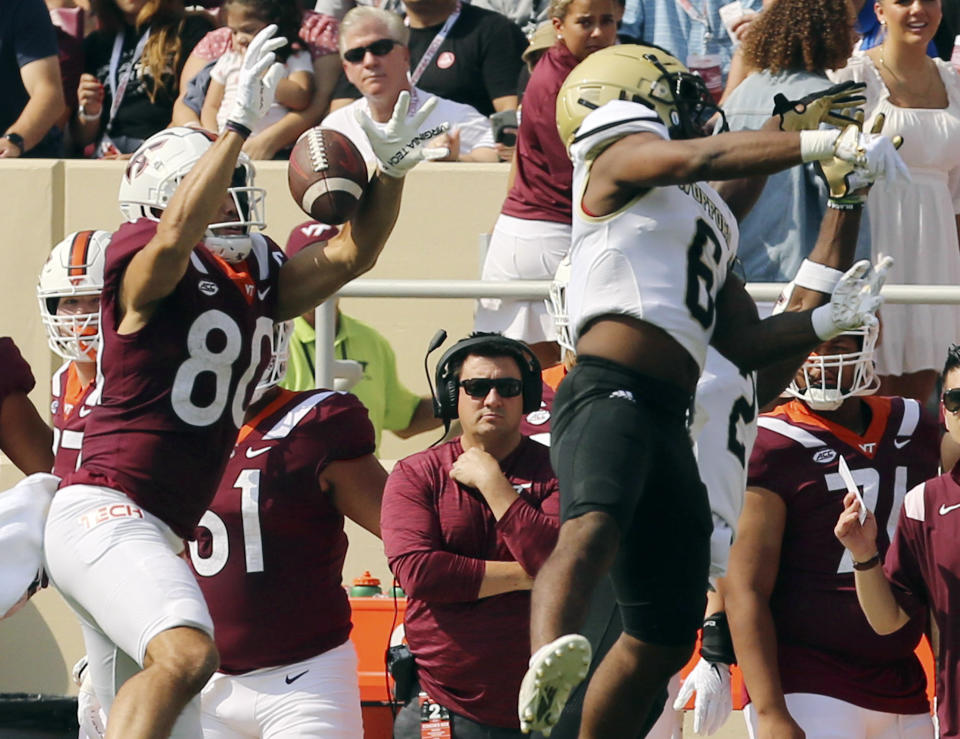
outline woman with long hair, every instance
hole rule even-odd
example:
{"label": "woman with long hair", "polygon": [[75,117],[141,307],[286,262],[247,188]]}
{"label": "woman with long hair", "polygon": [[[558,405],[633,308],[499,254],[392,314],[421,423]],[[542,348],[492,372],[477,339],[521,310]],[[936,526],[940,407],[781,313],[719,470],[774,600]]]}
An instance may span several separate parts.
{"label": "woman with long hair", "polygon": [[101,28],[84,39],[85,68],[78,87],[78,109],[74,119],[74,141],[80,148],[95,143],[94,157],[115,158],[131,154],[146,138],[170,124],[173,104],[179,93],[183,64],[196,44],[213,25],[208,16],[187,14],[183,0],[93,0]]}
{"label": "woman with long hair", "polygon": [[[874,8],[884,30],[882,43],[853,56],[848,65],[830,75],[838,81],[853,80],[866,82],[866,128],[880,114],[885,115],[884,135],[905,137],[899,153],[910,169],[912,182],[906,185],[878,181],[867,200],[873,254],[888,254],[897,259],[888,279],[895,284],[960,284],[960,244],[957,215],[960,211],[960,77],[949,63],[927,56],[927,48],[942,19],[941,0],[878,0]],[[881,376],[880,394],[908,396],[926,402],[935,388],[939,363],[949,342],[960,335],[960,308],[952,305],[886,305],[883,310],[883,341],[878,347],[878,370]]]}
{"label": "woman with long hair", "polygon": [[[621,10],[615,0],[551,0],[548,12],[556,33],[556,41],[537,63],[524,94],[510,188],[493,232],[482,274],[484,280],[551,280],[561,260],[570,249],[572,166],[556,127],[556,96],[568,73],[581,61],[595,51],[612,45],[616,39],[616,22]],[[475,323],[475,330],[495,331],[530,344],[545,367],[555,364],[559,358],[552,318],[548,314],[543,300],[525,301],[485,299],[479,301]]]}
{"label": "woman with long hair", "polygon": [[[770,117],[774,107],[774,94],[781,93],[792,101],[832,86],[826,71],[843,67],[852,52],[856,39],[853,29],[855,15],[848,0],[777,0],[767,6],[753,22],[742,44],[742,57],[753,71],[730,95],[724,106],[730,130],[760,129]],[[814,248],[825,209],[827,192],[811,163],[770,176],[759,200],[746,218],[741,221],[739,255],[748,281],[787,282],[793,278],[802,262]],[[869,243],[861,239],[858,256],[869,255]]]}

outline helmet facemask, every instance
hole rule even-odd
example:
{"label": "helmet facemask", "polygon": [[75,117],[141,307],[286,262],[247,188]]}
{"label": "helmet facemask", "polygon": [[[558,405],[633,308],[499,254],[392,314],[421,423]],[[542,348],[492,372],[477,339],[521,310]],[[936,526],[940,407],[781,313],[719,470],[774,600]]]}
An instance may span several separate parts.
{"label": "helmet facemask", "polygon": [[550,286],[547,302],[547,309],[553,320],[557,343],[564,349],[573,354],[576,353],[570,326],[566,292],[570,277],[571,265],[570,255],[568,253],[560,263]]}
{"label": "helmet facemask", "polygon": [[289,344],[293,329],[293,321],[274,322],[272,336],[270,360],[252,394],[250,404],[254,403],[261,399],[266,391],[282,382],[286,374],[289,356]]}
{"label": "helmet facemask", "polygon": [[[810,354],[785,392],[803,401],[814,411],[832,411],[838,409],[848,397],[873,395],[879,387],[879,378],[876,374],[874,356],[879,330],[878,325],[874,325],[846,332],[840,335],[855,337],[860,348],[857,352],[837,354]],[[852,367],[852,375],[848,387],[843,387],[844,373]]]}
{"label": "helmet facemask", "polygon": [[670,108],[669,121],[663,121],[667,126],[671,139],[686,139],[703,137],[712,134],[710,122],[718,113],[721,118],[721,124],[717,131],[727,131],[728,127],[724,112],[714,101],[702,78],[697,74],[685,71],[681,72],[669,72],[654,53],[648,53],[643,56],[661,71],[662,75],[652,86],[649,94],[650,98],[663,106]]}

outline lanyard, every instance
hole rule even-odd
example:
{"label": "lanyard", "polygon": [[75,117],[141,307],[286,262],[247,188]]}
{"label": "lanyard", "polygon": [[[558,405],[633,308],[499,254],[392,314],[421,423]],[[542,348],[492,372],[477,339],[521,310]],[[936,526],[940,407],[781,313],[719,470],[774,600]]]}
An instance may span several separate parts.
{"label": "lanyard", "polygon": [[128,29],[125,28],[122,34],[116,34],[111,55],[107,84],[110,88],[112,98],[109,118],[107,124],[106,130],[108,130],[116,115],[135,66],[142,54],[150,35],[150,28],[143,33],[138,41],[128,68],[126,68],[117,79],[120,57]]}
{"label": "lanyard", "polygon": [[457,20],[461,12],[461,4],[458,0],[457,5],[454,11],[447,19],[441,28],[428,46],[413,72],[410,75],[410,81],[415,86],[434,57],[441,44],[444,42],[450,30]]}
{"label": "lanyard", "polygon": [[702,11],[696,9],[693,5],[690,0],[676,0],[677,3],[689,17],[693,22],[702,24],[705,28],[705,38],[712,38],[712,28],[708,17],[706,14],[706,0],[704,0]]}

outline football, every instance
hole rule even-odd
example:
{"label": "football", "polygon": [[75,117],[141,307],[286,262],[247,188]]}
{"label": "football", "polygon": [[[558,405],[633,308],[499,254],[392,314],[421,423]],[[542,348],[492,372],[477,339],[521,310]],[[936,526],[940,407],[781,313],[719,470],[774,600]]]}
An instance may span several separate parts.
{"label": "football", "polygon": [[288,182],[291,194],[301,209],[312,218],[323,223],[337,225],[344,223],[353,216],[368,181],[366,164],[360,152],[349,138],[336,130],[319,127],[310,128],[299,138],[290,155],[288,166]]}

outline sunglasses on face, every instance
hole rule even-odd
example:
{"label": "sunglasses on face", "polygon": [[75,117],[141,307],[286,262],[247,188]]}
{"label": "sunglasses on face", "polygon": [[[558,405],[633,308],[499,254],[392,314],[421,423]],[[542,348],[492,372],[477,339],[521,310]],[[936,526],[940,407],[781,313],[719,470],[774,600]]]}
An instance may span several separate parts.
{"label": "sunglasses on face", "polygon": [[522,388],[521,380],[514,378],[473,378],[460,381],[459,385],[470,397],[479,399],[486,398],[491,389],[496,389],[498,394],[504,398],[511,398],[520,395]]}
{"label": "sunglasses on face", "polygon": [[398,43],[395,39],[384,38],[376,41],[366,46],[361,46],[352,48],[344,52],[343,58],[350,63],[359,63],[363,61],[365,55],[368,51],[375,56],[380,57],[389,54]]}
{"label": "sunglasses on face", "polygon": [[960,388],[956,388],[943,392],[942,399],[945,410],[951,413],[957,413],[960,409]]}

